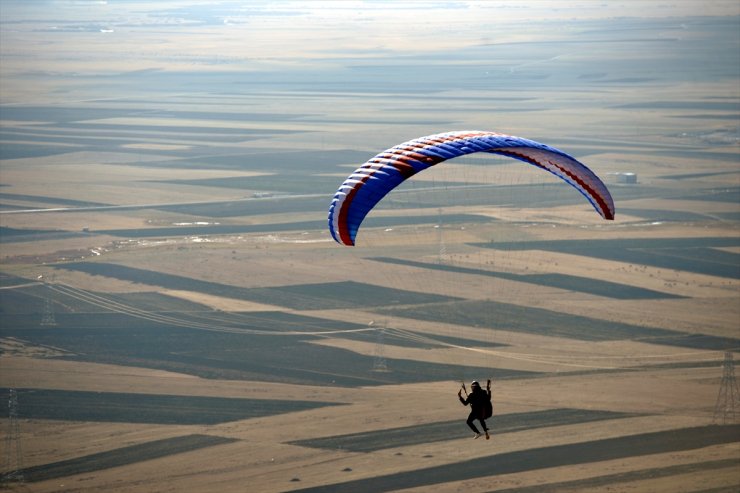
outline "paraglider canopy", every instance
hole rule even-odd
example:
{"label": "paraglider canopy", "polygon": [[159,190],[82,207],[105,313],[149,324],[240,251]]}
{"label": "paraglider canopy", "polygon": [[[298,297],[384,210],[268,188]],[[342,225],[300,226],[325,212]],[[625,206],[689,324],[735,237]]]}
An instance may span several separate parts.
{"label": "paraglider canopy", "polygon": [[373,157],[347,177],[335,194],[329,209],[328,224],[331,235],[340,244],[353,246],[360,226],[365,217],[382,198],[407,179],[421,171],[452,158],[479,152],[502,155],[526,162],[554,174],[575,188],[587,198],[597,212],[605,219],[612,220],[615,213],[613,200],[606,186],[591,170],[571,156],[553,147],[524,138],[486,131],[470,130],[443,133],[417,138],[387,149]]}

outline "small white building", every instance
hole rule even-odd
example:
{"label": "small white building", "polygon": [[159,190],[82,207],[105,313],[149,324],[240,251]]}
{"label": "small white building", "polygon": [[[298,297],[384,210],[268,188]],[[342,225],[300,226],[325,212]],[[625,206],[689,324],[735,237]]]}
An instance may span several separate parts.
{"label": "small white building", "polygon": [[615,175],[617,183],[626,184],[637,184],[637,177],[636,173],[630,172],[618,172],[612,174]]}

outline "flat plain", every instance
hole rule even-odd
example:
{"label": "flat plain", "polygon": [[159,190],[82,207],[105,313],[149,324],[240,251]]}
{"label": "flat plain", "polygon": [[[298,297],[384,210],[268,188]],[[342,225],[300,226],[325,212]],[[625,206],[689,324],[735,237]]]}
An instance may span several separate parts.
{"label": "flat plain", "polygon": [[[647,2],[639,14],[618,2],[597,8],[575,1],[554,12],[548,3],[427,5],[427,23],[418,23],[419,4],[322,7],[315,3],[199,5],[192,2],[62,5],[54,22],[36,7],[10,1],[0,32],[0,392],[9,409],[2,411],[3,488],[38,492],[226,491],[583,492],[590,491],[727,492],[740,488],[740,403],[723,398],[740,344],[740,68],[738,61],[740,12],[733,1],[695,7]],[[383,149],[421,135],[466,128],[495,130],[546,142],[574,155],[605,180],[616,202],[617,219],[604,222],[577,191],[524,163],[477,155],[436,166],[395,190],[368,216],[354,248],[339,247],[326,231],[326,212],[335,189],[353,169]],[[473,440],[457,397],[461,383],[491,378],[494,404],[491,440]]]}

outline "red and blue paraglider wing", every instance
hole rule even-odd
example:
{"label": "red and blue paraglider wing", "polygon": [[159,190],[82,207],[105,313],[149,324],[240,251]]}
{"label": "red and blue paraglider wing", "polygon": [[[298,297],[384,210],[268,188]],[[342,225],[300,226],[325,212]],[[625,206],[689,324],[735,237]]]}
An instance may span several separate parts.
{"label": "red and blue paraglider wing", "polygon": [[432,135],[411,140],[391,148],[377,155],[358,168],[344,181],[335,194],[330,206],[328,220],[329,229],[334,239],[339,243],[350,246],[354,245],[357,233],[364,218],[383,197],[404,181],[417,173],[446,160],[473,153],[482,152],[503,155],[526,162],[550,172],[567,182],[584,195],[603,218],[612,220],[615,212],[612,197],[604,184],[591,170],[571,156],[553,147],[523,138],[486,131],[458,131]]}

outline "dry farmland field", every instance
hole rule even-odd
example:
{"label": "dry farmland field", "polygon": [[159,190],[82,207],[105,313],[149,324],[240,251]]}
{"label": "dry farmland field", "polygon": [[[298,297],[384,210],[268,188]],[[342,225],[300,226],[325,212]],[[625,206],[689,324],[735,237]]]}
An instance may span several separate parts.
{"label": "dry farmland field", "polygon": [[[571,223],[571,205],[547,208],[548,221],[532,221],[537,211],[521,210],[517,221],[508,207],[456,206],[456,213],[402,216],[392,209],[367,226],[368,247],[341,248],[328,238],[321,220],[283,223],[268,215],[238,216],[224,232],[216,225],[161,226],[166,222],[213,223],[218,216],[189,216],[155,208],[27,214],[38,221],[112,215],[109,228],[63,231],[39,224],[34,230],[12,225],[3,245],[1,382],[5,399],[15,390],[24,484],[34,491],[146,490],[237,491],[247,482],[257,491],[320,491],[453,490],[462,485],[473,491],[591,491],[607,485],[648,490],[679,481],[699,491],[708,483],[729,490],[738,484],[738,426],[715,415],[725,352],[738,349],[738,240],[736,219],[715,220],[725,202],[693,200],[690,215],[704,209],[707,219],[658,221],[638,214],[658,214],[663,201],[639,198],[629,216],[605,225],[589,218],[586,225]],[[492,378],[495,410],[491,441],[472,441],[455,394],[461,380]],[[120,227],[140,216],[138,228]],[[27,215],[8,214],[7,223]]]}
{"label": "dry farmland field", "polygon": [[[665,18],[649,8],[640,20],[592,18],[529,40],[472,40],[459,33],[437,41],[444,65],[424,50],[405,52],[403,62],[333,45],[347,33],[338,30],[312,48],[286,34],[293,58],[268,50],[249,63],[280,60],[245,75],[242,58],[209,60],[166,23],[134,25],[137,8],[116,29],[70,23],[47,33],[20,19],[3,32],[3,104],[0,108],[0,395],[3,489],[36,492],[507,492],[731,492],[740,489],[740,408],[729,372],[740,356],[740,99],[736,56],[738,15],[718,15]],[[420,135],[461,128],[493,129],[548,142],[574,155],[605,179],[616,203],[616,220],[604,222],[576,190],[523,162],[474,155],[422,173],[390,194],[366,219],[354,248],[341,247],[326,232],[326,211],[336,188],[354,168],[383,149]],[[491,439],[473,440],[456,392],[474,379],[492,381]],[[231,49],[232,24],[192,23],[190,34]],[[126,56],[124,47],[98,41],[129,29],[157,48]],[[78,47],[108,70],[118,70],[116,79],[98,72],[75,54]],[[11,53],[43,57],[45,72],[34,71]],[[292,18],[299,32],[312,32],[309,13]],[[263,35],[276,25],[268,14],[249,36]],[[34,36],[63,36],[59,44],[37,45]],[[170,17],[195,15],[193,6],[167,11]],[[706,63],[686,76],[685,61]],[[394,86],[375,86],[392,71]],[[327,72],[308,68],[311,59]]]}

